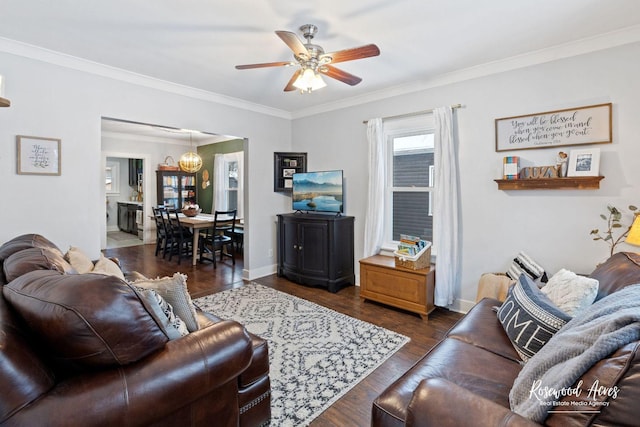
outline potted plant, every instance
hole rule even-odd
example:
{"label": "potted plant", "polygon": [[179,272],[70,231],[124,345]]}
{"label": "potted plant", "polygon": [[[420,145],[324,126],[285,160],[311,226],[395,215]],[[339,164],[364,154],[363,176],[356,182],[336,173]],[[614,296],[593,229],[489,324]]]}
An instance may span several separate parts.
{"label": "potted plant", "polygon": [[[614,255],[615,247],[625,239],[631,229],[631,225],[627,226],[622,224],[622,212],[614,206],[607,205],[608,215],[602,214],[599,217],[605,221],[608,227],[601,233],[599,229],[594,229],[589,233],[594,236],[592,240],[602,240],[610,246],[610,256]],[[634,213],[639,209],[635,206],[629,204],[628,209]]]}

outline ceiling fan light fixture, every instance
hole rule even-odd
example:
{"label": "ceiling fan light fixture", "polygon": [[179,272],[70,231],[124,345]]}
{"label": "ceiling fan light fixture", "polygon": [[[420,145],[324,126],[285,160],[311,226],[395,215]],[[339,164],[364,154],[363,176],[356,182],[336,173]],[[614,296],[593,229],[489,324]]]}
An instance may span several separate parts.
{"label": "ceiling fan light fixture", "polygon": [[301,91],[309,93],[315,90],[320,89],[326,87],[326,84],[322,78],[319,73],[310,68],[306,68],[300,75],[292,85]]}

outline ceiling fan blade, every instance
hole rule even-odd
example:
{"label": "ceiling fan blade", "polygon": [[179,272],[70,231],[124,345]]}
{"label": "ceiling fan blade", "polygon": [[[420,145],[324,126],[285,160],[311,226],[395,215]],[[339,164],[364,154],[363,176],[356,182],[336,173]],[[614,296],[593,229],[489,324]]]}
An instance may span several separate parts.
{"label": "ceiling fan blade", "polygon": [[297,89],[293,84],[296,80],[301,74],[302,73],[302,69],[298,69],[293,75],[286,86],[285,85],[284,91],[292,91]]}
{"label": "ceiling fan blade", "polygon": [[328,65],[321,67],[320,72],[329,77],[336,79],[352,86],[356,85],[362,81],[361,78],[332,66]]}
{"label": "ceiling fan blade", "polygon": [[327,57],[331,57],[332,59],[330,63],[336,63],[354,60],[361,59],[374,56],[378,56],[380,52],[379,48],[374,44],[369,44],[364,46],[332,52],[321,55],[321,58]]}
{"label": "ceiling fan blade", "polygon": [[309,52],[305,46],[295,33],[287,31],[274,31],[287,45],[293,52],[295,56],[304,56],[309,57]]}
{"label": "ceiling fan blade", "polygon": [[281,62],[259,63],[254,64],[236,65],[235,68],[240,70],[247,69],[263,68],[268,67],[286,66],[293,65],[291,61],[281,61]]}

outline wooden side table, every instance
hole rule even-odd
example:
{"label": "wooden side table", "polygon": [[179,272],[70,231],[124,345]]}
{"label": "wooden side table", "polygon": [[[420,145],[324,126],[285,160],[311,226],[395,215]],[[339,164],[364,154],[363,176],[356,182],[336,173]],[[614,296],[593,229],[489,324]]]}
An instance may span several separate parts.
{"label": "wooden side table", "polygon": [[430,268],[415,270],[395,266],[395,261],[393,257],[377,255],[360,260],[360,297],[364,299],[378,302],[417,313],[424,319],[434,310],[435,265],[431,264]]}

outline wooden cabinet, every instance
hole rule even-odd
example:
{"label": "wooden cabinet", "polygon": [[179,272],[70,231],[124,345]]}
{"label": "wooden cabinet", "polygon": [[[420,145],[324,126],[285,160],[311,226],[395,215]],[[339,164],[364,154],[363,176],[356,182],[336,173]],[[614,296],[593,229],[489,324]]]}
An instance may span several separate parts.
{"label": "wooden cabinet", "polygon": [[187,203],[195,204],[197,199],[196,174],[179,171],[164,171],[156,170],[157,180],[157,205],[171,206],[177,209],[180,209]]}
{"label": "wooden cabinet", "polygon": [[418,314],[424,318],[435,309],[434,302],[435,274],[435,265],[431,264],[430,268],[415,270],[395,266],[395,261],[393,257],[378,255],[360,260],[360,297],[410,311]]}
{"label": "wooden cabinet", "polygon": [[326,287],[330,292],[336,292],[342,287],[355,283],[355,278],[353,261],[354,257],[354,217],[315,214],[278,214],[278,275],[286,277],[295,282],[306,285]]}
{"label": "wooden cabinet", "polygon": [[295,152],[274,152],[274,192],[292,192],[292,177],[293,173],[307,172],[307,153]]}

